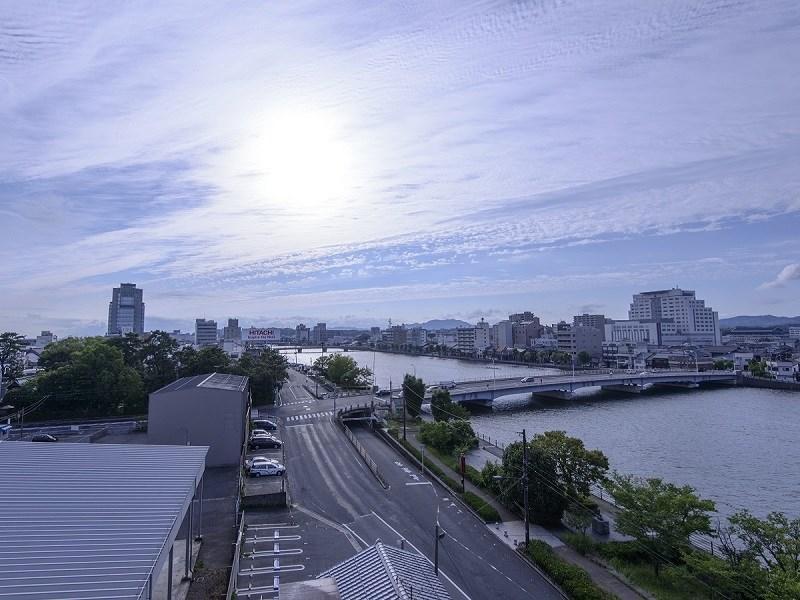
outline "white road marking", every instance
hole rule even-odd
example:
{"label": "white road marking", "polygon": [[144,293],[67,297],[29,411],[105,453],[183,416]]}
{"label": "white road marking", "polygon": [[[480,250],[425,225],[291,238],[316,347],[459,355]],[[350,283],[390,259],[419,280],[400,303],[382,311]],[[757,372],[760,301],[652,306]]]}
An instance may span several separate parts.
{"label": "white road marking", "polygon": [[[402,535],[390,525],[376,513],[372,510],[372,514],[397,535],[404,540],[421,556],[433,567],[433,562],[409,541],[406,537]],[[468,600],[472,599],[440,568],[439,573],[459,592]]]}
{"label": "white road marking", "polygon": [[430,481],[426,481],[424,482],[406,482],[405,485],[408,486],[427,485],[432,485]]}

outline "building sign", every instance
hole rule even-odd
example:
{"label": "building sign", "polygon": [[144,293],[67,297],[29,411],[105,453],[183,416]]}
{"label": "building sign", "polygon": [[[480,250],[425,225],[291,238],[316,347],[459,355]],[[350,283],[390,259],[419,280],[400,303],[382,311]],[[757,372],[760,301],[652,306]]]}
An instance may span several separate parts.
{"label": "building sign", "polygon": [[242,330],[242,342],[276,342],[280,341],[280,330],[273,328],[246,328]]}

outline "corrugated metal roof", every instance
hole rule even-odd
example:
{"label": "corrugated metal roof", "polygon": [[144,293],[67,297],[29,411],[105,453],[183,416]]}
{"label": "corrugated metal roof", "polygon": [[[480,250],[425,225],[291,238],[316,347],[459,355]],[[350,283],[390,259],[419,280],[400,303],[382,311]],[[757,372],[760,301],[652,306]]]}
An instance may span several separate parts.
{"label": "corrugated metal roof", "polygon": [[449,595],[443,587],[430,564],[420,555],[378,542],[372,546],[319,575],[318,578],[333,577],[336,582],[342,600],[440,600],[449,600]]}
{"label": "corrugated metal roof", "polygon": [[207,446],[165,446],[14,442],[2,441],[0,447],[0,600],[11,598],[47,599],[142,598],[151,572],[167,553],[204,470]]}
{"label": "corrugated metal roof", "polygon": [[181,378],[157,390],[151,394],[160,394],[180,390],[185,388],[198,387],[237,391],[242,391],[247,387],[248,377],[239,375],[216,373],[206,374]]}

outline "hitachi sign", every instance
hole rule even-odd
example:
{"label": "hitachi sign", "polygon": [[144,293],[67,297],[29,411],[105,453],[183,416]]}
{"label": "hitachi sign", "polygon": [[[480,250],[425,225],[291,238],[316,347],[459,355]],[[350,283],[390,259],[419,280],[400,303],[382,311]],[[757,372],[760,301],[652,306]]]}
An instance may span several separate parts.
{"label": "hitachi sign", "polygon": [[280,333],[278,329],[270,328],[246,328],[242,330],[242,342],[276,342],[280,340]]}

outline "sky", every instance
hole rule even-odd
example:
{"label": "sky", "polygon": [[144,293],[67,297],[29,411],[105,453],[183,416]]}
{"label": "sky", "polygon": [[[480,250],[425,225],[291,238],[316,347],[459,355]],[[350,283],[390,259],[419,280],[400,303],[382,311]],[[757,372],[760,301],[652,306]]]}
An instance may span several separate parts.
{"label": "sky", "polygon": [[724,317],[740,314],[800,315],[800,4],[793,0],[604,0],[336,2],[16,2],[0,0],[0,328],[30,335],[47,328],[62,336],[103,333],[112,287],[131,281],[144,289],[147,329],[192,328],[193,319],[239,317],[241,324],[293,326],[300,322],[356,327],[444,318],[498,321],[511,312],[533,310],[548,324],[587,311],[624,319],[633,293],[676,286],[693,290]]}

